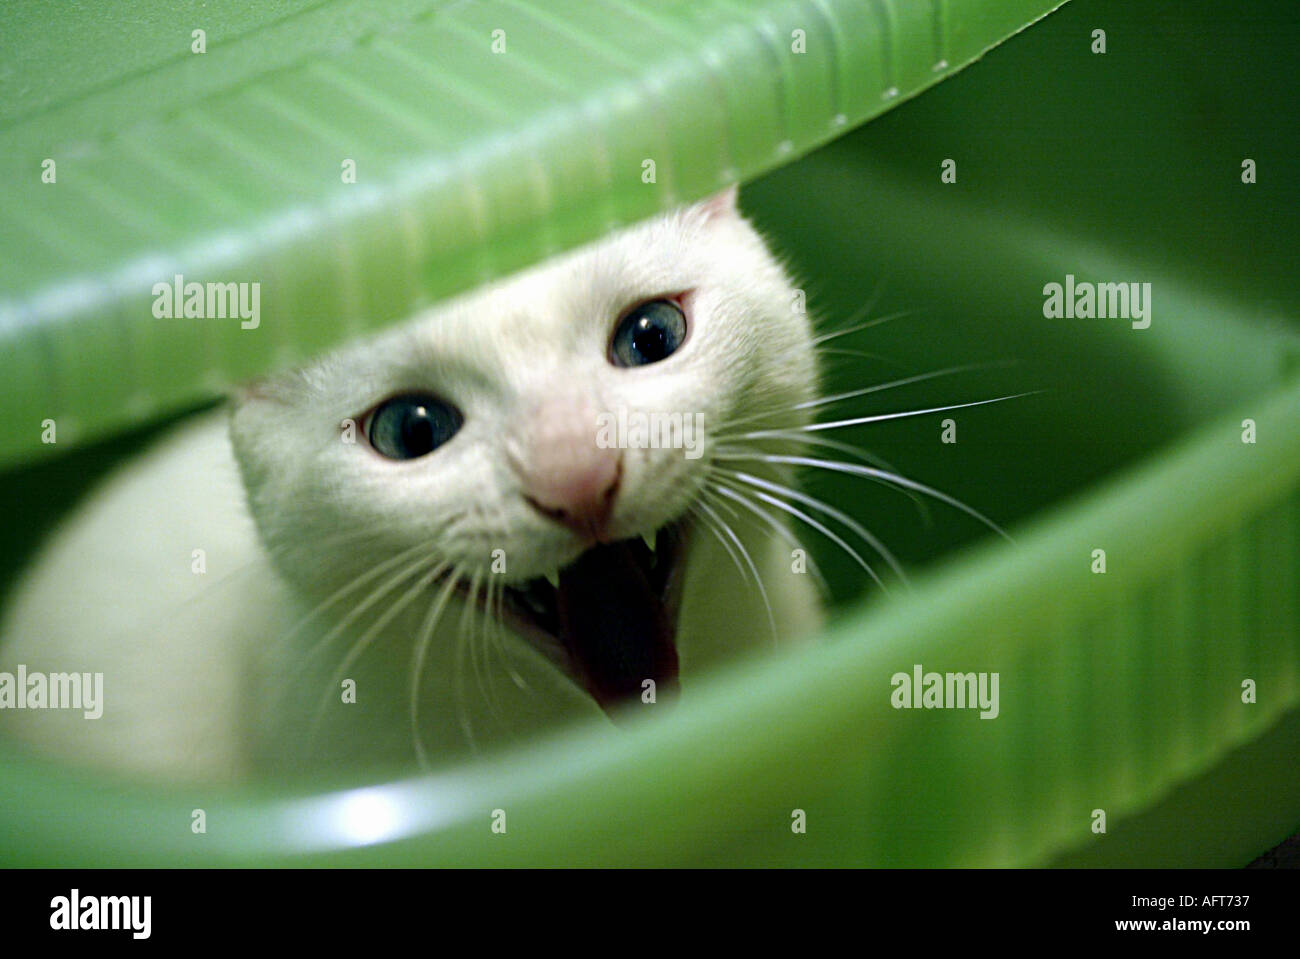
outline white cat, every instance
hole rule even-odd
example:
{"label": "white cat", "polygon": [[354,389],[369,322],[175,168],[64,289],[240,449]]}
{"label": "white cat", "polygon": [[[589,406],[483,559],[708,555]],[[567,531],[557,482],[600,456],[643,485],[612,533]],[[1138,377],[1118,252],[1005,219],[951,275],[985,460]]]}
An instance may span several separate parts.
{"label": "white cat", "polygon": [[[0,670],[103,672],[105,707],[97,721],[68,710],[0,710],[0,730],[65,759],[161,778],[219,781],[288,770],[444,761],[474,747],[547,729],[562,719],[661,711],[706,668],[723,657],[812,631],[822,615],[814,585],[791,559],[797,543],[779,511],[744,506],[740,481],[719,466],[717,452],[749,429],[791,429],[805,422],[818,379],[812,333],[785,273],[743,216],[732,189],[470,293],[294,372],[253,385],[226,410],[186,422],[103,483],[45,545],[11,596],[0,636]],[[672,425],[669,449],[628,432],[617,445],[598,441],[598,422],[645,420],[652,413]],[[787,465],[744,464],[751,481],[788,484]]]}

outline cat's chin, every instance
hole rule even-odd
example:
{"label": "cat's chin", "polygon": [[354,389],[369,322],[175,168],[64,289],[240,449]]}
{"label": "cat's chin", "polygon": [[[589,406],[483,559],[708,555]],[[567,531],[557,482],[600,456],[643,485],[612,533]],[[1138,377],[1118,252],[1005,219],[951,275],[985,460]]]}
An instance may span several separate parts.
{"label": "cat's chin", "polygon": [[620,704],[636,697],[674,695],[678,685],[677,627],[692,523],[684,518],[661,527],[653,537],[653,550],[645,536],[591,546],[555,576],[533,579],[505,588],[504,619],[513,629],[553,657],[612,716]]}

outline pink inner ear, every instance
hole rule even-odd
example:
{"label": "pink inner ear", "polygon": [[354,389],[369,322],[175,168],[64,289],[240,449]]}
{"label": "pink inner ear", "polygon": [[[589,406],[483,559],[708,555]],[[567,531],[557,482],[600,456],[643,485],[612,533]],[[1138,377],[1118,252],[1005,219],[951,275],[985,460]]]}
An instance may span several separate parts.
{"label": "pink inner ear", "polygon": [[257,400],[268,400],[273,397],[268,382],[264,379],[255,380],[236,385],[234,389],[234,398],[240,403]]}
{"label": "pink inner ear", "polygon": [[735,215],[737,211],[738,185],[733,184],[698,203],[697,208],[704,216],[707,221],[724,216]]}

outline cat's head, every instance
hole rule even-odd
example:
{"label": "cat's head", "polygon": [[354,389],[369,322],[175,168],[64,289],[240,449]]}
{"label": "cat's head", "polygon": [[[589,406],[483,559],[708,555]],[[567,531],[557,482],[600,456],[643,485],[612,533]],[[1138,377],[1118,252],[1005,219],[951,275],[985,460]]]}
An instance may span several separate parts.
{"label": "cat's head", "polygon": [[430,578],[430,594],[449,576],[492,578],[507,588],[517,623],[560,639],[575,664],[575,673],[602,703],[639,688],[639,677],[675,675],[673,597],[691,573],[683,544],[710,472],[711,452],[737,421],[775,425],[800,418],[792,408],[814,394],[816,373],[811,330],[787,275],[737,208],[732,189],[699,204],[673,211],[438,306],[404,324],[339,350],[308,367],[263,383],[242,397],[233,416],[232,436],[254,519],[282,574],[308,595],[321,595],[386,563],[391,573],[409,567]]}

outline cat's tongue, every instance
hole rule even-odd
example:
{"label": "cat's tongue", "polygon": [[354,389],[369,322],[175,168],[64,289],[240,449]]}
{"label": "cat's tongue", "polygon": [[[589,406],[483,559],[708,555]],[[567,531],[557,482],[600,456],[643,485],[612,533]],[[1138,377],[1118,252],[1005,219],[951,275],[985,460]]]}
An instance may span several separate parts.
{"label": "cat's tongue", "polygon": [[677,687],[678,659],[669,615],[661,596],[657,595],[633,551],[639,541],[594,546],[560,574],[557,602],[560,637],[593,698],[605,709],[642,693],[644,680],[654,680],[657,696]]}

